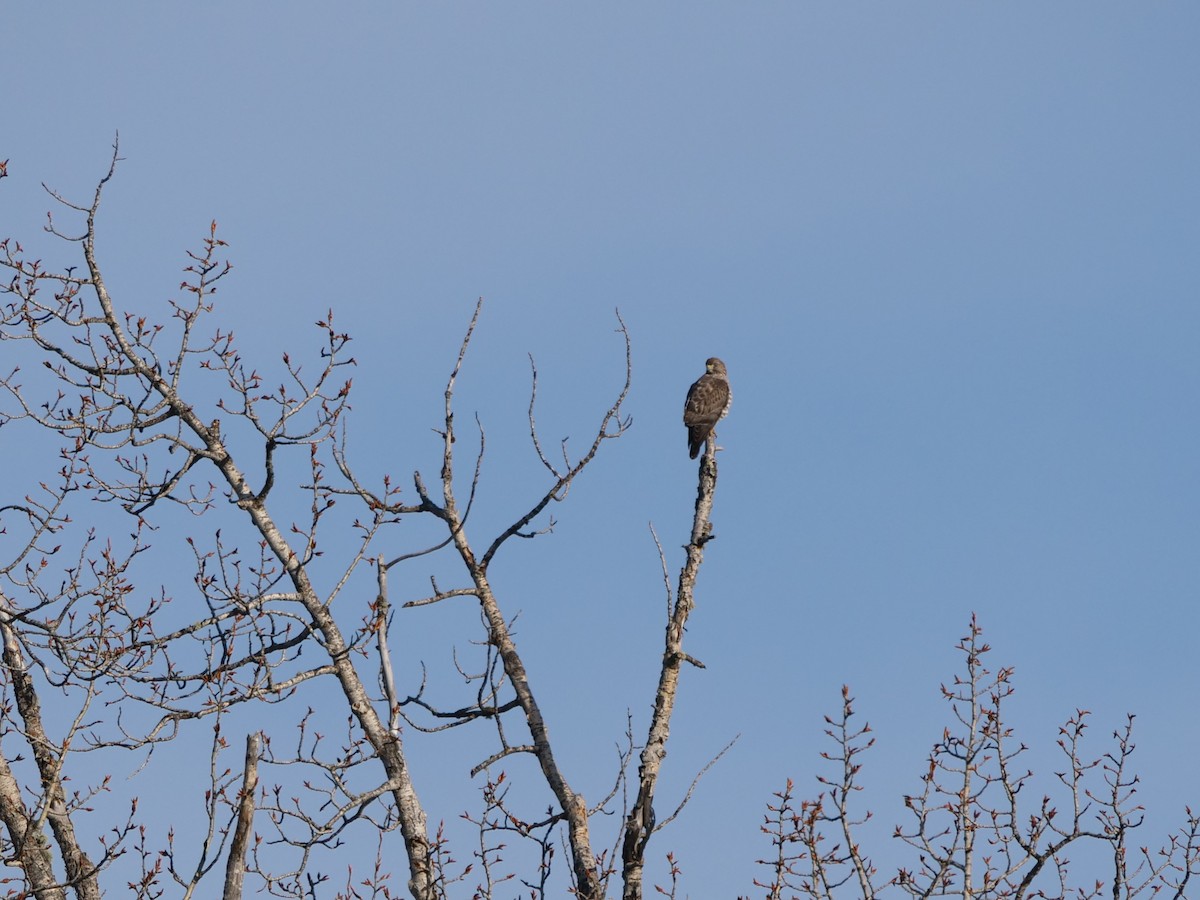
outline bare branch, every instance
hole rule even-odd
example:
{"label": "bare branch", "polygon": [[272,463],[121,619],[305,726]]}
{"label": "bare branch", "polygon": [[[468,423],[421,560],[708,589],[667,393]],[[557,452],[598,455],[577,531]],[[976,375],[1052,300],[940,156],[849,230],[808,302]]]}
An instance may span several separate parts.
{"label": "bare branch", "polygon": [[259,734],[253,733],[247,735],[242,787],[239,793],[237,823],[230,849],[226,872],[223,900],[242,900],[246,860],[251,834],[255,805],[255,794],[258,784]]}
{"label": "bare branch", "polygon": [[683,651],[683,639],[688,619],[695,605],[694,593],[705,546],[712,538],[711,512],[717,481],[716,440],[708,442],[699,466],[698,489],[690,540],[685,548],[686,556],[680,575],[674,603],[667,621],[663,659],[655,697],[654,710],[640,760],[637,798],[625,821],[622,850],[623,897],[627,900],[641,900],[646,845],[655,830],[654,794],[659,773],[666,751],[681,666],[685,661],[701,666]]}

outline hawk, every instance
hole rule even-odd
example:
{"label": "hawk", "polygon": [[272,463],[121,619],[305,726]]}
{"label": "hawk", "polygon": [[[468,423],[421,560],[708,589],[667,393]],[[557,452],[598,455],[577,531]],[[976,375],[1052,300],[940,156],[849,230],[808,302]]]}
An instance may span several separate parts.
{"label": "hawk", "polygon": [[687,426],[690,458],[696,458],[701,448],[710,438],[717,422],[727,414],[731,405],[732,395],[725,364],[718,358],[713,357],[706,360],[706,372],[689,389],[683,415],[683,422]]}

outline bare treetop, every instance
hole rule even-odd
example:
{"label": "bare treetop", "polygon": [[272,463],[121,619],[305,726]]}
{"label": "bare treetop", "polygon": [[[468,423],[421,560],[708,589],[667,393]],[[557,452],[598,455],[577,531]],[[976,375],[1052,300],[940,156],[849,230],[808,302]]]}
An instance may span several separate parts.
{"label": "bare treetop", "polygon": [[[506,869],[532,853],[538,875],[521,877],[538,897],[563,884],[552,863],[560,835],[568,848],[567,880],[578,896],[600,900],[619,869],[627,896],[641,896],[641,855],[656,826],[652,800],[681,661],[694,662],[681,648],[716,484],[715,455],[706,456],[685,567],[667,626],[663,672],[633,808],[624,808],[609,848],[597,851],[591,821],[622,802],[634,747],[631,729],[614,761],[609,793],[588,803],[564,770],[504,606],[487,573],[513,538],[530,539],[553,528],[550,506],[561,503],[608,442],[626,434],[632,422],[625,410],[633,366],[629,332],[618,313],[624,372],[582,450],[548,446],[537,428],[538,371],[532,357],[527,431],[546,483],[506,525],[488,536],[470,534],[488,442],[478,416],[465,443],[456,416],[456,389],[484,308],[477,302],[444,388],[436,473],[413,471],[410,492],[388,473],[361,473],[348,452],[353,365],[348,335],[335,327],[333,310],[315,324],[321,341],[314,355],[283,354],[279,381],[244,353],[212,300],[234,270],[215,221],[184,266],[184,279],[163,320],[129,310],[106,284],[95,245],[101,202],[120,160],[115,146],[110,165],[88,204],[50,193],[77,231],[50,218],[47,233],[79,247],[83,266],[51,272],[12,238],[0,243],[0,263],[10,272],[0,334],[21,361],[0,382],[9,402],[0,415],[5,432],[33,428],[56,441],[59,477],[3,511],[6,525],[24,524],[6,567],[1,619],[7,657],[15,699],[4,720],[38,760],[41,786],[32,807],[22,800],[20,774],[0,770],[7,855],[22,859],[23,884],[41,896],[99,896],[110,868],[129,881],[123,857],[141,860],[135,896],[156,897],[170,881],[189,895],[223,862],[226,897],[240,896],[248,873],[272,895],[305,897],[330,878],[327,852],[366,828],[379,837],[378,885],[386,879],[384,835],[399,832],[410,895],[419,899],[450,896],[450,885],[473,882],[480,897],[515,875]],[[109,781],[70,796],[65,789],[84,743],[92,753],[168,748],[200,734],[210,743],[206,838],[195,848],[147,832],[135,809],[108,839],[76,828],[88,818],[87,798],[108,790]],[[475,661],[455,663],[468,688],[461,704],[444,710],[427,698],[424,684],[398,684],[389,634],[399,611],[449,602],[476,604],[482,629],[473,642]],[[459,727],[482,728],[478,762],[464,777],[481,779],[482,814],[469,814],[482,843],[471,864],[461,865],[442,826],[431,832],[404,743]],[[178,595],[175,584],[147,591],[137,559],[157,548],[146,535],[175,521],[166,512],[181,507],[209,528],[186,538],[193,596]],[[71,550],[52,542],[69,534],[72,510],[92,500],[132,516],[132,540],[118,546],[89,531]],[[388,575],[399,566],[420,567],[434,554],[458,561],[453,583],[393,602]],[[554,801],[549,809],[524,810],[534,786],[519,788],[500,766],[527,758]],[[241,766],[227,765],[226,723],[257,721]],[[415,518],[437,522],[444,535],[429,546],[404,546],[397,526]],[[38,697],[75,707],[74,725],[55,735],[42,728]],[[492,837],[511,830],[528,847],[511,862]],[[340,698],[340,709],[303,700],[328,683]],[[297,711],[291,722],[252,714],[268,706]],[[33,365],[47,375],[28,380],[20,367]],[[42,840],[41,824],[50,824],[54,851]],[[470,451],[465,475],[457,451]]]}

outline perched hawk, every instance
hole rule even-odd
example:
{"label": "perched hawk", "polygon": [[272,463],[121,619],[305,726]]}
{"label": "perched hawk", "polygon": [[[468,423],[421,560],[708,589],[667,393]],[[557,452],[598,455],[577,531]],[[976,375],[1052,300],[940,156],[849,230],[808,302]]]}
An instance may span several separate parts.
{"label": "perched hawk", "polygon": [[725,364],[716,357],[707,359],[705,373],[691,387],[688,393],[682,420],[687,427],[690,458],[696,458],[701,448],[710,437],[717,422],[727,414],[731,405],[732,395]]}

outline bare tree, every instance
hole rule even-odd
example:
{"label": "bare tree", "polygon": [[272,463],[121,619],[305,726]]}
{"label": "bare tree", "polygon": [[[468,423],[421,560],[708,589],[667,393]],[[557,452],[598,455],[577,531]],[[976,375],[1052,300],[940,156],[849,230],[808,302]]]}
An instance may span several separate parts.
{"label": "bare tree", "polygon": [[[1064,767],[1042,794],[1035,793],[1033,772],[1021,765],[1028,748],[1015,740],[1004,716],[1005,702],[1013,695],[1013,669],[988,670],[984,661],[991,648],[982,640],[982,630],[972,616],[968,635],[958,644],[965,667],[942,692],[954,721],[932,748],[917,792],[904,798],[910,821],[895,828],[894,836],[915,853],[915,861],[884,881],[858,841],[857,831],[872,815],[856,811],[850,803],[862,789],[859,780],[863,755],[875,743],[869,725],[857,726],[850,690],[844,688],[841,715],[825,719],[834,749],[821,755],[834,766],[833,776],[818,776],[823,791],[812,799],[797,802],[791,780],[769,805],[762,830],[771,840],[772,856],[759,861],[770,876],[754,882],[773,900],[786,897],[829,898],[847,896],[870,898],[897,893],[919,898],[950,896],[988,900],[1162,896],[1185,899],[1191,876],[1200,873],[1200,816],[1186,808],[1183,826],[1157,850],[1129,844],[1131,833],[1143,824],[1143,811],[1134,798],[1138,779],[1131,769],[1133,715],[1114,733],[1111,747],[1097,758],[1086,755],[1084,746],[1089,714],[1079,709],[1060,729],[1058,744]],[[1110,860],[1106,871],[1075,872],[1069,853],[1086,850],[1088,844],[1105,851],[1091,858]]]}
{"label": "bare tree", "polygon": [[[519,880],[532,898],[547,896],[558,837],[565,834],[571,891],[586,900],[606,897],[619,846],[625,897],[640,897],[645,845],[656,828],[653,803],[681,665],[692,662],[682,643],[709,525],[716,474],[715,446],[703,458],[692,533],[669,620],[653,719],[641,754],[636,798],[610,848],[597,852],[590,819],[619,801],[635,751],[631,725],[607,794],[589,803],[564,772],[506,611],[489,578],[491,564],[514,538],[532,538],[553,526],[549,513],[609,442],[625,434],[632,360],[628,331],[618,315],[625,375],[582,453],[547,452],[536,426],[537,369],[533,368],[527,425],[546,485],[509,524],[484,542],[468,535],[487,441],[477,418],[475,442],[461,440],[454,395],[482,309],[477,304],[443,391],[436,479],[413,472],[410,493],[389,475],[363,475],[347,450],[349,336],[335,328],[333,312],[317,323],[321,346],[314,362],[283,355],[278,384],[244,354],[214,311],[213,295],[232,269],[214,221],[165,316],[119,301],[106,283],[96,251],[101,202],[120,161],[115,144],[112,161],[89,201],[80,204],[51,191],[57,212],[79,223],[61,226],[52,214],[45,230],[78,250],[78,263],[52,267],[11,238],[0,242],[0,264],[8,271],[0,335],[16,364],[1,378],[0,429],[44,443],[58,458],[57,476],[1,510],[5,558],[0,571],[0,692],[0,849],[15,873],[5,881],[32,897],[100,897],[106,883],[128,886],[135,897],[196,896],[213,869],[224,870],[224,897],[240,897],[248,876],[274,897],[314,897],[333,877],[315,859],[353,833],[374,832],[379,846],[374,871],[347,880],[338,897],[389,897],[386,835],[399,832],[409,895],[420,900],[450,896],[453,884],[488,898],[499,885]],[[97,826],[92,810],[113,788],[107,775],[89,783],[80,759],[152,758],[194,745],[204,735],[203,824],[186,842],[144,820],[134,796],[124,819]],[[467,600],[477,604],[481,623],[476,662],[459,667],[469,686],[465,703],[438,709],[420,685],[397,684],[388,632],[402,609]],[[482,778],[477,848],[463,864],[439,826],[431,832],[404,741],[463,726],[483,726],[491,741],[471,774]],[[149,591],[142,561],[158,528],[174,528],[181,511],[208,524],[207,536],[187,537],[194,593],[183,597],[167,585]],[[395,567],[449,554],[457,563],[457,581],[399,601],[390,596],[388,575]],[[554,805],[534,814],[500,765],[517,756],[532,759]],[[443,535],[430,547],[395,548],[396,524],[418,518],[437,523]],[[529,843],[537,862],[522,872],[506,871],[501,846],[508,836]],[[354,547],[339,560],[322,559],[323,536],[333,529],[354,534]],[[228,729],[250,721],[244,764],[232,764]],[[290,731],[261,725],[267,707],[297,711]],[[464,478],[455,451],[473,442],[475,448]]]}
{"label": "bare tree", "polygon": [[[470,529],[487,443],[478,417],[466,440],[456,418],[456,391],[482,311],[477,303],[442,391],[433,477],[411,474],[411,489],[389,475],[361,473],[348,454],[350,339],[329,314],[317,323],[320,351],[304,363],[284,353],[277,380],[246,358],[214,309],[213,295],[232,269],[215,223],[188,259],[179,298],[158,313],[117,301],[103,277],[96,246],[101,201],[120,161],[115,146],[111,165],[86,204],[50,193],[67,226],[50,216],[45,230],[72,251],[71,264],[49,265],[11,238],[0,242],[1,339],[11,368],[0,374],[0,432],[45,451],[55,470],[0,506],[0,881],[12,897],[95,898],[123,889],[136,898],[205,896],[221,877],[226,900],[251,888],[281,897],[393,898],[391,868],[403,869],[408,894],[417,899],[563,894],[598,900],[619,889],[626,900],[643,897],[646,853],[651,837],[679,815],[697,781],[660,816],[655,802],[684,664],[703,667],[683,646],[711,524],[718,469],[714,439],[700,461],[691,529],[675,586],[660,545],[666,606],[663,653],[644,743],[637,743],[632,715],[603,794],[587,799],[562,764],[506,608],[490,579],[492,563],[514,542],[549,532],[554,508],[611,441],[625,435],[632,360],[629,332],[617,315],[625,369],[581,453],[546,449],[535,416],[539,374],[532,360],[527,429],[545,484],[507,524],[481,541]],[[1085,751],[1089,714],[1079,710],[1061,728],[1062,771],[1040,796],[1005,718],[1014,673],[984,665],[989,649],[975,620],[960,644],[964,669],[943,692],[954,722],[934,745],[895,837],[912,862],[883,877],[858,838],[871,813],[859,808],[863,759],[874,743],[870,726],[859,725],[848,688],[826,731],[832,743],[817,797],[800,801],[790,780],[769,805],[763,829],[772,844],[758,884],[769,898],[901,895],[984,898],[1185,896],[1200,865],[1200,817],[1187,810],[1183,826],[1156,851],[1131,841],[1142,820],[1132,768],[1132,716],[1098,757]],[[466,693],[450,708],[430,700],[424,683],[398,682],[390,633],[405,609],[467,602],[480,613],[470,658],[455,657]],[[405,745],[459,727],[478,730],[477,810],[462,817],[474,828],[475,845],[451,842],[443,819],[431,829]],[[115,772],[141,773],[164,758],[187,760],[181,786],[200,811],[181,829],[154,820]],[[388,578],[400,565],[446,569],[454,581],[395,599]],[[335,882],[328,852],[366,833],[374,863]],[[398,524],[429,521],[439,533],[429,546],[400,545]],[[1091,847],[1102,851],[1105,871],[1081,876],[1068,854]],[[186,519],[205,525],[185,540],[182,560],[161,537]],[[330,532],[354,536],[350,549],[324,557]],[[188,587],[152,580],[186,562]],[[597,814],[620,812],[608,835],[593,835]],[[679,891],[681,871],[670,853],[668,895]]]}

